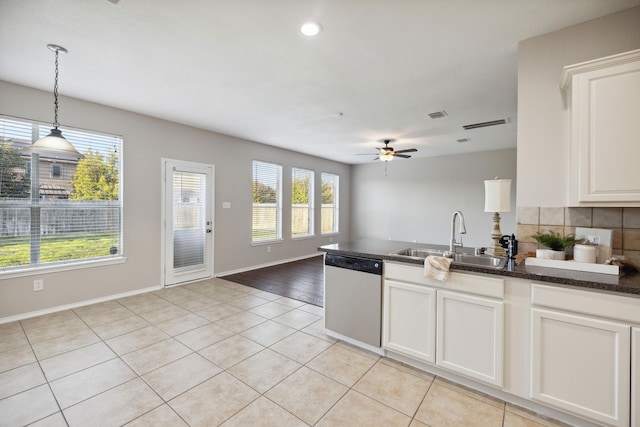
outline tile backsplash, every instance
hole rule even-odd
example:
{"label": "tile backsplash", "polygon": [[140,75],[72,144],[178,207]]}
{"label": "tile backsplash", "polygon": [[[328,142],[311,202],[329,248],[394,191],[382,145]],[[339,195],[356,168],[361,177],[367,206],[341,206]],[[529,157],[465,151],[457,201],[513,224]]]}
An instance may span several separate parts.
{"label": "tile backsplash", "polygon": [[614,255],[621,254],[635,263],[640,265],[640,208],[604,207],[526,207],[518,206],[517,211],[516,236],[519,242],[519,252],[532,252],[539,247],[537,243],[531,236],[537,232],[545,232],[551,230],[565,235],[575,233],[576,227],[611,229],[613,233],[612,249]]}

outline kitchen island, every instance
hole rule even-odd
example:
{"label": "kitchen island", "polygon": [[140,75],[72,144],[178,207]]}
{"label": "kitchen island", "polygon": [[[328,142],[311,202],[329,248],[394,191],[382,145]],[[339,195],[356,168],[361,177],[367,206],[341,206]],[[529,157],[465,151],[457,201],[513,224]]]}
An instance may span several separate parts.
{"label": "kitchen island", "polygon": [[[628,427],[640,425],[640,274],[636,272],[613,275],[509,264],[500,269],[452,263],[447,281],[438,281],[424,276],[423,260],[392,254],[408,248],[447,250],[449,246],[380,240],[361,240],[323,246],[318,249],[328,254],[382,261],[383,265],[380,296],[382,304],[380,354],[573,425],[588,426],[600,425]],[[458,252],[473,253],[473,248],[457,248]],[[325,301],[325,311],[331,311],[330,302]]]}

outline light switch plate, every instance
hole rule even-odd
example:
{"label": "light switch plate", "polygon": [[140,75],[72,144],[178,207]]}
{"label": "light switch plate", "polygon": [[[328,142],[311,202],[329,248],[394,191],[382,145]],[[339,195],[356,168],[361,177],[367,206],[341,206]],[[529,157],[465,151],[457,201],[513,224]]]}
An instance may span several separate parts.
{"label": "light switch plate", "polygon": [[596,263],[603,263],[612,256],[612,230],[591,228],[576,227],[576,239],[585,239],[595,244],[597,240],[598,250],[596,257]]}
{"label": "light switch plate", "polygon": [[230,209],[231,207],[231,202],[223,202],[222,205],[223,209]]}

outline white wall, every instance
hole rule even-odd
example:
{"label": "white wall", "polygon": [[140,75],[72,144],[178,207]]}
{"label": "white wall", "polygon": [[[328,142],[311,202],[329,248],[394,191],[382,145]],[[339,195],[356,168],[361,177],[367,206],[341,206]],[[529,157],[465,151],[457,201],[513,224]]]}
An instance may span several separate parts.
{"label": "white wall", "polygon": [[[350,165],[343,164],[169,122],[76,99],[60,97],[60,120],[63,125],[120,135],[124,137],[124,244],[126,263],[122,264],[16,278],[0,279],[0,319],[63,305],[158,286],[161,282],[161,223],[161,157],[215,164],[215,273],[226,272],[316,253],[316,247],[329,243],[328,236],[290,241],[289,236],[290,212],[286,208],[283,213],[284,243],[271,244],[271,252],[267,253],[266,246],[251,246],[251,164],[254,159],[278,163],[284,166],[283,192],[285,200],[290,199],[291,165],[316,171],[316,206],[320,206],[320,172],[328,172],[340,175],[340,234],[333,241],[343,241],[349,238],[350,194]],[[52,97],[50,93],[0,81],[0,113],[7,115],[48,122],[52,119]],[[34,278],[44,278],[45,291],[32,292]],[[221,209],[222,201],[231,203],[232,209]],[[316,217],[316,230],[320,230],[320,218]]]}
{"label": "white wall", "polygon": [[351,227],[353,239],[375,238],[448,245],[451,231],[450,222],[453,211],[459,210],[464,214],[467,232],[463,239],[464,245],[470,247],[491,246],[492,213],[484,213],[484,180],[499,177],[512,179],[512,212],[501,214],[501,231],[505,234],[515,233],[516,148],[494,151],[428,158],[397,159],[389,163],[387,177],[382,162],[354,166],[352,170],[352,208]]}
{"label": "white wall", "polygon": [[518,169],[517,206],[568,206],[569,148],[569,118],[559,85],[562,68],[569,65],[640,48],[640,6],[624,11],[523,41],[519,44],[518,63]]}

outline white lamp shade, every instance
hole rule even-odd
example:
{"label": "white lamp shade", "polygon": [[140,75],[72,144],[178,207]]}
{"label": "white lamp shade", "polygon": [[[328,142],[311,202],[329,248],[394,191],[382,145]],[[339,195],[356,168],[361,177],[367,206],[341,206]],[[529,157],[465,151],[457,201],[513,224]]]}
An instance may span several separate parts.
{"label": "white lamp shade", "polygon": [[511,212],[511,202],[510,198],[511,190],[511,179],[495,179],[493,180],[484,180],[485,188],[485,205],[484,212]]}
{"label": "white lamp shade", "polygon": [[48,157],[58,158],[81,159],[85,156],[78,152],[72,144],[63,137],[59,129],[55,128],[46,136],[40,139],[30,146],[27,147],[22,151],[27,152],[34,152]]}

